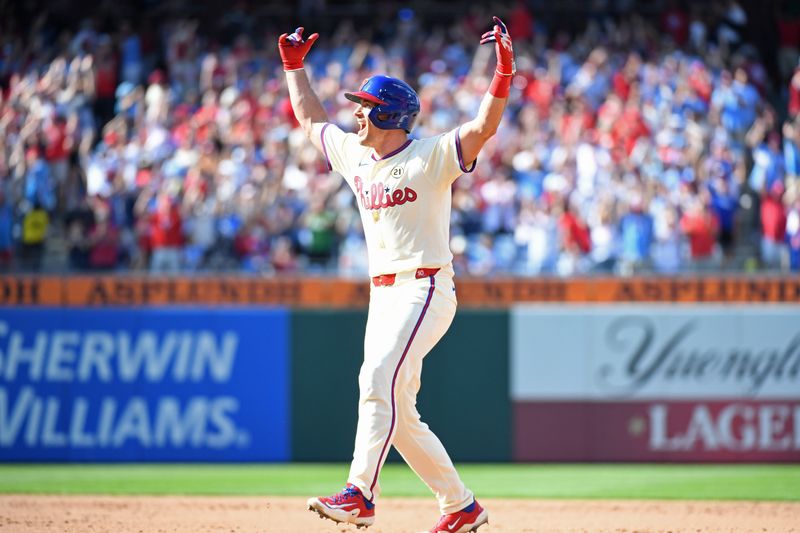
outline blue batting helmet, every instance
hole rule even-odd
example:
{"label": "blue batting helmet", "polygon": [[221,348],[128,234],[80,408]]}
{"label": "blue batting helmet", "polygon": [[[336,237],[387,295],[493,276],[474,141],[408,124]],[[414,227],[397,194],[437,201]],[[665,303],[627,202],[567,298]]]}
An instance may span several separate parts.
{"label": "blue batting helmet", "polygon": [[368,78],[357,92],[345,93],[346,98],[356,103],[369,102],[375,104],[368,116],[371,122],[380,129],[402,129],[410,133],[420,109],[419,99],[415,91],[405,82],[396,78],[382,75],[378,75]]}

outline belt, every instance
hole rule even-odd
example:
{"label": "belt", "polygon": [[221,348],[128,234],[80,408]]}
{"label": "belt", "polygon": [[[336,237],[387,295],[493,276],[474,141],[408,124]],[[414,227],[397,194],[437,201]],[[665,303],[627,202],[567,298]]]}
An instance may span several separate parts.
{"label": "belt", "polygon": [[373,285],[377,287],[394,285],[398,276],[405,277],[408,275],[410,280],[411,273],[414,279],[420,279],[435,275],[441,268],[420,268],[413,271],[409,271],[408,274],[404,273],[394,274],[385,274],[372,277]]}

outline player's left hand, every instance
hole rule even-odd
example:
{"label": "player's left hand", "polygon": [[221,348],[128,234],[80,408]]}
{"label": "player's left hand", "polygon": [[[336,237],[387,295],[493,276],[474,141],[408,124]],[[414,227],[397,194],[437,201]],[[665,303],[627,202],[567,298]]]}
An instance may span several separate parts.
{"label": "player's left hand", "polygon": [[278,41],[279,51],[285,71],[297,70],[304,68],[303,62],[305,57],[312,46],[319,36],[319,34],[315,33],[311,35],[304,41],[302,35],[305,27],[299,27],[290,35],[285,33],[280,36]]}
{"label": "player's left hand", "polygon": [[481,38],[480,44],[495,43],[495,47],[497,60],[497,65],[496,69],[499,74],[505,76],[513,76],[516,72],[512,42],[506,26],[499,17],[495,16],[493,18],[495,24],[492,30],[483,34]]}

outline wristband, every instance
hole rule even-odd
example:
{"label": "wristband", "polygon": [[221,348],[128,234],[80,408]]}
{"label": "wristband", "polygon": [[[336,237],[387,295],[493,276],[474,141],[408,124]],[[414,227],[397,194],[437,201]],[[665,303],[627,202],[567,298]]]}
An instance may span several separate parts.
{"label": "wristband", "polygon": [[504,74],[496,70],[488,91],[493,96],[497,98],[507,98],[509,94],[513,75],[509,74]]}

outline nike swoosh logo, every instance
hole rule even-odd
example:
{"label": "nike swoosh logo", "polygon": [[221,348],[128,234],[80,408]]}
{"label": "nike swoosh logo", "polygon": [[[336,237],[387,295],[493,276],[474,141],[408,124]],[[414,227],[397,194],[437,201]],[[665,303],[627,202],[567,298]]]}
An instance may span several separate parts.
{"label": "nike swoosh logo", "polygon": [[333,509],[338,509],[346,511],[350,511],[358,507],[358,504],[354,503],[344,504],[335,505],[337,504],[328,504],[326,503],[325,505],[330,508]]}
{"label": "nike swoosh logo", "polygon": [[448,529],[452,531],[458,524],[459,524],[461,516],[453,524],[449,525],[448,524]]}
{"label": "nike swoosh logo", "polygon": [[359,167],[364,166],[366,166],[370,164],[370,162],[360,162],[359,165]]}

